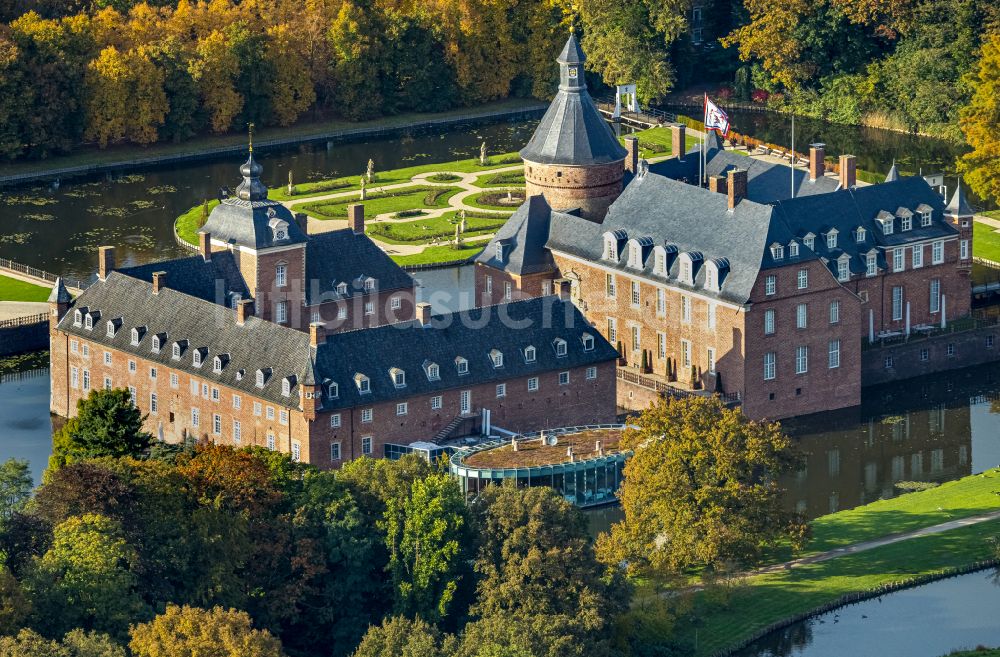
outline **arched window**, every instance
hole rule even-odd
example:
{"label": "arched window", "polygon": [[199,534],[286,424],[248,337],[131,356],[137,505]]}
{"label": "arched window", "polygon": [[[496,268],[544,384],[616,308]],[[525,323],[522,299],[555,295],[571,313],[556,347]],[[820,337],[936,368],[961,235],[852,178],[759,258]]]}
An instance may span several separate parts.
{"label": "arched window", "polygon": [[181,347],[179,343],[174,343],[172,347],[172,358],[177,359],[181,358]]}
{"label": "arched window", "polygon": [[196,349],[193,353],[192,362],[195,367],[201,367],[202,363],[202,349]]}
{"label": "arched window", "polygon": [[113,321],[109,320],[106,324],[106,336],[110,338],[114,338],[116,334],[116,329],[115,325]]}
{"label": "arched window", "polygon": [[266,382],[265,378],[265,374],[263,370],[259,369],[256,372],[256,378],[255,383],[257,388],[263,388]]}
{"label": "arched window", "polygon": [[216,356],[213,361],[213,372],[217,373],[221,373],[223,366],[223,361],[220,356]]}
{"label": "arched window", "polygon": [[140,340],[140,333],[137,328],[133,328],[131,332],[131,344],[134,346],[138,345]]}
{"label": "arched window", "polygon": [[291,382],[290,378],[286,377],[287,378],[282,379],[282,395],[288,397],[286,396],[290,396],[291,390]]}

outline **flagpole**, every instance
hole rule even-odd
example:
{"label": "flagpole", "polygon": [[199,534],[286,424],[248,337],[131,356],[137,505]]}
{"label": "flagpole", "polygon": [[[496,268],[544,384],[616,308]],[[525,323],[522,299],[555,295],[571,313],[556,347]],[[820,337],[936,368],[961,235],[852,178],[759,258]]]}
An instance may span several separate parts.
{"label": "flagpole", "polygon": [[793,112],[791,119],[791,194],[791,198],[795,198],[795,177],[794,173],[795,165],[795,135],[794,131],[795,127],[795,116]]}
{"label": "flagpole", "polygon": [[705,170],[707,166],[705,151],[708,131],[707,122],[707,93],[704,94],[703,111],[703,136],[701,142],[701,160],[699,184],[700,187],[704,185],[705,181]]}

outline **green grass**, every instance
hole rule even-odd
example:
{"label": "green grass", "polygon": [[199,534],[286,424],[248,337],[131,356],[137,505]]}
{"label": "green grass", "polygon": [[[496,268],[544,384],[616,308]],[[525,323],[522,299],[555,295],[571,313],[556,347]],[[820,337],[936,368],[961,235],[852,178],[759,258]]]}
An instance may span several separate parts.
{"label": "green grass", "polygon": [[[435,238],[453,239],[456,226],[459,220],[457,212],[437,217],[413,221],[383,222],[368,224],[367,233],[380,241],[393,244],[409,244],[426,243]],[[467,212],[465,238],[494,232],[507,221],[507,217],[499,215],[475,215]]]}
{"label": "green grass", "polygon": [[[478,158],[460,160],[449,162],[418,165],[410,167],[384,171],[375,170],[375,180],[367,186],[369,188],[405,182],[409,182],[414,176],[425,173],[446,172],[472,173],[512,166],[522,162],[516,152],[490,156],[486,166],[480,165]],[[269,198],[280,201],[308,198],[312,196],[360,189],[361,175],[357,175],[328,180],[298,184],[294,185],[297,192],[295,196],[288,196],[286,186],[270,190]]]}
{"label": "green grass", "polygon": [[[513,205],[494,205],[483,200],[486,196],[499,194],[506,197],[507,188],[494,188],[465,198],[464,203],[469,206],[482,209],[495,210],[507,210],[513,212],[517,208],[520,203]],[[517,189],[512,187],[510,190],[516,199],[518,194],[523,196],[524,192],[523,188]]]}
{"label": "green grass", "polygon": [[[986,538],[1000,534],[1000,520],[917,538],[876,549],[782,572],[749,578],[744,586],[737,589],[725,604],[714,602],[712,595],[704,592],[695,594],[695,615],[701,619],[698,624],[699,644],[695,655],[706,656],[731,646],[769,625],[833,602],[850,593],[866,591],[891,583],[937,574],[993,557],[993,548]],[[690,641],[695,628],[681,623],[676,640]]]}
{"label": "green grass", "polygon": [[484,241],[478,243],[466,244],[457,250],[449,245],[428,247],[418,254],[396,256],[391,256],[394,261],[401,266],[415,265],[448,262],[470,258],[481,252],[484,247]]}
{"label": "green grass", "polygon": [[515,171],[508,171],[482,175],[477,178],[474,183],[476,186],[485,188],[496,187],[524,187],[525,181],[523,168]]}
{"label": "green grass", "polygon": [[[194,245],[198,245],[198,232],[203,224],[203,207],[200,203],[183,214],[175,220],[175,229],[179,238],[188,243]],[[208,209],[209,213],[217,206],[219,205],[220,201],[216,199],[208,201]]]}
{"label": "green grass", "polygon": [[[667,127],[657,127],[633,133],[639,140],[640,146],[640,157],[648,159],[658,157],[666,157],[670,156],[672,141],[671,129]],[[700,139],[691,135],[686,134],[685,150],[689,150],[700,143]],[[624,143],[623,138],[620,142]]]}
{"label": "green grass", "polygon": [[[461,188],[420,186],[381,192],[370,192],[364,202],[365,211],[368,216],[425,208],[446,207],[448,199]],[[357,197],[352,197],[317,201],[296,206],[296,209],[322,220],[346,218],[348,205],[363,202]],[[434,196],[434,203],[429,202],[430,196]]]}
{"label": "green grass", "polygon": [[991,211],[986,211],[982,213],[985,216],[995,219],[1000,220],[1000,210],[993,210]]}
{"label": "green grass", "polygon": [[[213,148],[242,145],[246,143],[246,133],[241,129],[225,136],[202,135],[183,143],[164,143],[141,147],[131,144],[116,145],[103,149],[93,147],[76,149],[72,154],[48,158],[44,160],[0,164],[0,176],[28,173],[39,173],[59,168],[82,166],[97,166],[130,161],[140,157],[152,157],[197,154]],[[368,128],[392,128],[421,123],[433,119],[482,115],[509,110],[522,110],[536,104],[521,98],[488,103],[475,107],[467,107],[436,113],[409,113],[357,122],[340,119],[317,121],[303,121],[288,127],[262,127],[255,131],[255,139],[259,145],[275,139],[295,140],[316,139],[338,130]],[[478,156],[478,147],[473,149]]]}
{"label": "green grass", "polygon": [[[997,229],[981,222],[973,221],[973,256],[991,260],[995,262],[1000,262],[1000,233],[996,232]],[[988,217],[992,213],[986,213]],[[996,214],[1000,215],[1000,211]]]}
{"label": "green grass", "polygon": [[48,288],[5,276],[0,275],[0,301],[33,302],[43,302],[47,300],[50,294],[51,290]]}

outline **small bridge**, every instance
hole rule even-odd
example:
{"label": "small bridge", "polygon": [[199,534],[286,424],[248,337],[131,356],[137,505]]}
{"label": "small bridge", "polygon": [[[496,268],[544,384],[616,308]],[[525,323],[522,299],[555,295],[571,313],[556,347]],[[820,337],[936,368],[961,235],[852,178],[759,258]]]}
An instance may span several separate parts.
{"label": "small bridge", "polygon": [[623,107],[616,118],[616,103],[614,97],[603,97],[594,99],[598,109],[604,117],[610,121],[617,121],[641,130],[676,122],[678,115],[651,108],[641,109],[637,111],[629,111]]}

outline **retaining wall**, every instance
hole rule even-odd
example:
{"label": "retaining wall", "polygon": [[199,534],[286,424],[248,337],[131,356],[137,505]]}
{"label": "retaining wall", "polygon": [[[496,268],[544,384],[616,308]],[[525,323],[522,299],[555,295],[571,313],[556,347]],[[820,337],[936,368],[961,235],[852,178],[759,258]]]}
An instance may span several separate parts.
{"label": "retaining wall", "polygon": [[945,334],[895,345],[866,349],[862,355],[862,386],[868,386],[913,378],[940,372],[1000,361],[1000,324],[960,332]]}
{"label": "retaining wall", "polygon": [[0,356],[7,356],[49,348],[49,330],[48,315],[44,314],[28,316],[0,322]]}

